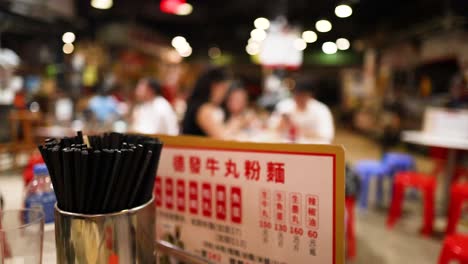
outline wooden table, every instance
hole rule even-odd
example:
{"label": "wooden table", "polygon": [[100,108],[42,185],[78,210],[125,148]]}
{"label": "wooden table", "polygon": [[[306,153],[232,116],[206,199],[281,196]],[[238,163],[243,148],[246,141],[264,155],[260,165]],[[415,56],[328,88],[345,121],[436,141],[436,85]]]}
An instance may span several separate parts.
{"label": "wooden table", "polygon": [[293,141],[273,130],[258,130],[250,133],[246,132],[242,132],[236,135],[233,139],[234,140],[246,142],[267,143],[281,143],[302,144],[331,144],[325,140],[319,139],[301,137]]}

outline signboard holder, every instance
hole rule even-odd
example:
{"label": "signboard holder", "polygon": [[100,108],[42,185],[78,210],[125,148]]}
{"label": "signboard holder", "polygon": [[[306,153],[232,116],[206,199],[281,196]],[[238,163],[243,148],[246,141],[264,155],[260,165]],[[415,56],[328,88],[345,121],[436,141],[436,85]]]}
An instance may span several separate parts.
{"label": "signboard holder", "polygon": [[[342,147],[330,145],[272,144],[247,143],[220,141],[204,138],[185,136],[176,137],[157,136],[164,142],[164,146],[156,185],[157,215],[158,237],[162,228],[173,221],[180,221],[186,225],[201,224],[193,228],[199,228],[203,225],[213,225],[214,228],[206,230],[206,237],[215,230],[223,228],[225,222],[234,226],[238,226],[244,236],[245,230],[260,230],[261,226],[251,226],[252,221],[238,221],[233,217],[237,214],[233,211],[218,214],[217,208],[229,209],[224,200],[218,202],[216,197],[220,193],[227,197],[228,202],[232,202],[233,189],[238,191],[243,203],[242,207],[252,207],[252,199],[246,201],[244,197],[253,198],[252,189],[257,188],[260,198],[257,202],[256,211],[243,209],[240,219],[252,218],[254,214],[260,215],[261,208],[262,186],[269,187],[268,194],[284,200],[284,205],[290,209],[287,213],[288,220],[285,225],[272,224],[274,227],[265,228],[270,240],[285,239],[285,246],[297,243],[297,249],[286,252],[292,257],[303,255],[299,260],[279,259],[267,263],[295,264],[306,263],[323,263],[324,259],[327,263],[344,264],[344,151]],[[286,172],[286,179],[276,185],[274,180],[270,181],[270,176],[263,172],[258,178],[250,178],[258,181],[249,183],[245,178],[249,179],[247,166],[256,165],[249,158],[260,160],[257,165],[264,169],[274,163],[261,160],[272,158],[276,161],[282,161]],[[324,193],[329,192],[329,197],[317,195],[313,192],[304,192],[304,183],[299,183],[300,190],[291,189],[291,182],[307,175],[297,176],[297,170],[301,166],[311,178],[310,182],[317,184],[320,177],[327,177],[320,189],[326,189]],[[200,204],[196,213],[190,212],[190,184],[192,178],[199,182],[196,189],[200,191],[195,200]],[[210,174],[206,167],[208,163],[208,156],[220,159],[215,168],[222,170],[226,164],[225,171]],[[219,257],[213,244],[213,255],[202,257],[214,263],[230,263],[221,252]],[[310,253],[305,254],[305,244],[315,240],[309,235],[314,234],[319,244],[317,255]],[[318,225],[314,233],[307,224],[307,212],[319,211],[322,216],[310,223]],[[198,162],[198,168],[203,167],[201,174],[188,178],[187,174],[190,169],[192,155]],[[252,244],[239,238],[239,247],[247,248],[238,258],[249,257],[248,252]],[[244,166],[244,170],[240,167],[237,173],[229,175],[228,162]],[[201,251],[190,248],[194,241],[188,241],[185,245],[186,251],[193,255],[200,255]],[[204,193],[210,193],[208,205],[210,212],[202,212],[206,208],[202,195]],[[239,189],[223,184],[232,176],[230,183],[238,181]],[[272,215],[280,207],[268,206]],[[235,263],[259,263],[259,261],[247,261]],[[249,258],[261,260],[260,255]],[[294,219],[305,222],[293,223]],[[294,237],[294,243],[287,239]],[[284,227],[286,230],[275,229]],[[295,172],[288,175],[288,171]],[[284,248],[277,248],[285,252]],[[317,199],[317,208],[314,204]],[[196,220],[193,215],[199,216]],[[219,244],[220,249],[225,247]],[[294,216],[295,211],[299,217]],[[314,173],[314,167],[318,174]],[[301,212],[294,208],[300,208]]]}

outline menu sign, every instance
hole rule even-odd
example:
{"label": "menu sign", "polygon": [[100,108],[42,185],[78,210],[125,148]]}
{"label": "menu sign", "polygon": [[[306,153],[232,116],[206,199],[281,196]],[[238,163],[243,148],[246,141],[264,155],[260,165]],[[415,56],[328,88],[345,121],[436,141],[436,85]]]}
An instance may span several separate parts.
{"label": "menu sign", "polygon": [[[157,211],[156,223],[158,239],[166,240],[190,252],[201,256],[215,263],[236,264],[251,264],[255,263],[272,264],[330,263],[339,264],[344,263],[344,157],[342,147],[326,145],[262,144],[217,141],[193,137],[160,137],[164,144],[156,181],[155,196]],[[174,263],[167,257],[161,257],[158,263]]]}

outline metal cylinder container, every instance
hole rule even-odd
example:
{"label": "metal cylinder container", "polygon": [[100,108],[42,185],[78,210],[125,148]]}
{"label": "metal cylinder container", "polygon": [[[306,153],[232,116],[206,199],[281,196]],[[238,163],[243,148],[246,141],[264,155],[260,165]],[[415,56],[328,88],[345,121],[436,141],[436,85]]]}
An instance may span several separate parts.
{"label": "metal cylinder container", "polygon": [[150,201],[145,204],[138,207],[110,214],[88,215],[72,213],[60,210],[56,205],[55,210],[55,231],[57,254],[57,263],[63,264],[84,263],[133,263],[137,264],[142,263],[146,264],[155,263],[155,206],[153,202],[154,196]]}

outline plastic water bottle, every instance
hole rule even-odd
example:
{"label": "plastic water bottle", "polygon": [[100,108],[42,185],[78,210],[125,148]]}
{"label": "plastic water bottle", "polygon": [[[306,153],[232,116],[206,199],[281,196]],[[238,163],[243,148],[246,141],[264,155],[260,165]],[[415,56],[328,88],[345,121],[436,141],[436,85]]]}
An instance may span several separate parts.
{"label": "plastic water bottle", "polygon": [[[54,208],[56,201],[55,192],[54,194],[53,186],[49,174],[48,170],[45,164],[41,163],[33,166],[34,179],[27,185],[25,193],[25,208],[29,209],[33,209],[35,208],[43,210],[45,218],[45,223],[50,223],[54,222]],[[25,217],[25,222],[28,223],[27,214]]]}

